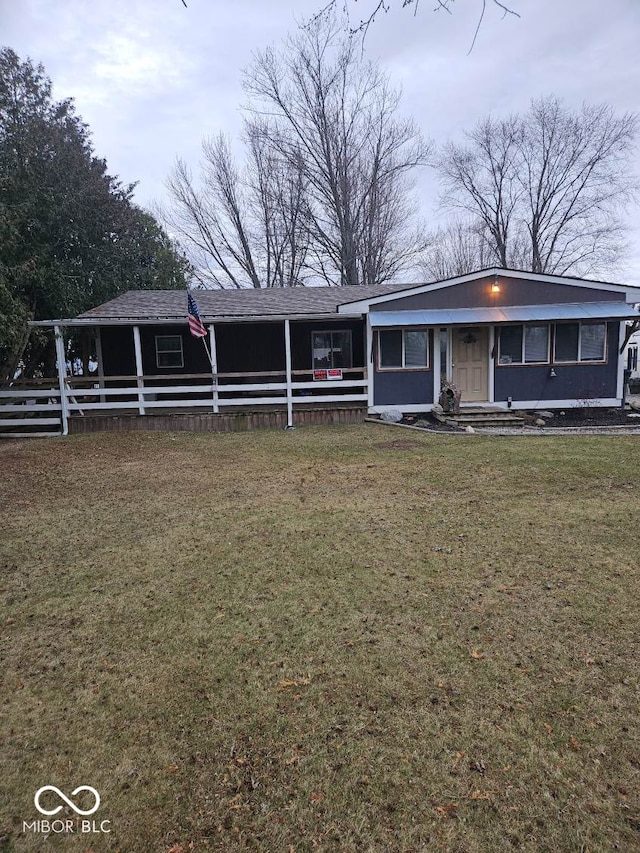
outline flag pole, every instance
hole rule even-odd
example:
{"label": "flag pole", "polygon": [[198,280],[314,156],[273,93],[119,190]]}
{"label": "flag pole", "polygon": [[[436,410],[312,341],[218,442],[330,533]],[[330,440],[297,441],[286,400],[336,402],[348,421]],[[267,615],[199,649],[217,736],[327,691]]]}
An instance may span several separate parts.
{"label": "flag pole", "polygon": [[213,363],[210,351],[207,345],[205,337],[202,337],[201,339],[203,343],[210,365],[213,371]]}

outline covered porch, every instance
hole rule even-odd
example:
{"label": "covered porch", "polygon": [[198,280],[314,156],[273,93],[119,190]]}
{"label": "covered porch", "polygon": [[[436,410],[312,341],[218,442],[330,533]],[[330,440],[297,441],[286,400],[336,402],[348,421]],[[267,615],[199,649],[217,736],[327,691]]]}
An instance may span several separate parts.
{"label": "covered porch", "polygon": [[[580,405],[612,407],[621,405],[624,391],[623,374],[618,356],[623,340],[625,318],[633,315],[633,310],[623,303],[592,303],[559,305],[531,305],[496,308],[372,311],[369,316],[372,340],[373,412],[381,412],[394,405],[403,412],[429,412],[438,400],[442,383],[452,383],[461,394],[460,406],[468,408],[505,409],[565,408]],[[423,351],[418,353],[415,346],[421,334],[424,339]]]}
{"label": "covered porch", "polygon": [[[160,322],[151,320],[98,322],[84,319],[33,323],[54,330],[57,377],[18,377],[0,392],[0,432],[7,436],[54,435],[113,428],[182,428],[177,416],[191,416],[192,428],[225,430],[258,426],[293,426],[299,423],[351,422],[366,416],[367,374],[362,320],[286,318],[248,321],[229,320],[207,323],[207,338],[192,338],[185,320]],[[77,332],[92,336],[92,372],[83,373],[69,356],[69,342]],[[118,418],[119,426],[105,423]]]}

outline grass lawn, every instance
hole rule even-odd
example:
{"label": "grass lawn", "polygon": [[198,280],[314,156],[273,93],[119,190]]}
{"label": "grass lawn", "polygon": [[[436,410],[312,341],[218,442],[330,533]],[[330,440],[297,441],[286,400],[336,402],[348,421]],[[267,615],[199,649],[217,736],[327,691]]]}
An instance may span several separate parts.
{"label": "grass lawn", "polygon": [[[0,849],[189,853],[193,851],[410,851],[488,853],[507,851],[630,851],[640,849],[640,593],[639,524],[640,442],[632,437],[503,438],[433,435],[366,425],[241,434],[131,433],[0,444],[0,519],[2,711]],[[110,820],[110,834],[41,836],[21,824],[36,819],[34,792],[52,784],[68,795],[79,785],[95,786],[103,801],[93,820]],[[51,810],[61,801],[51,792],[42,801]],[[76,817],[67,807],[57,818]]]}

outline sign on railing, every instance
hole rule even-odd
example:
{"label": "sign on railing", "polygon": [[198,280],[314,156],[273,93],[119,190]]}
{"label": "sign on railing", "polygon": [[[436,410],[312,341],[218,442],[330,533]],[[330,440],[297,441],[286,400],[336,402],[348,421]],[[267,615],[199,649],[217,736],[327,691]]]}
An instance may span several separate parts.
{"label": "sign on railing", "polygon": [[313,372],[313,377],[315,381],[325,381],[329,380],[338,381],[343,381],[343,374],[342,369],[336,368],[330,369],[315,369]]}

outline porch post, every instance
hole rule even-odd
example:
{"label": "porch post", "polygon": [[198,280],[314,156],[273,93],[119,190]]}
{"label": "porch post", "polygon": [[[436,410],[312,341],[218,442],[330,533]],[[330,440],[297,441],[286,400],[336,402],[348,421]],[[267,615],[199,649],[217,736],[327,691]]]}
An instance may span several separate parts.
{"label": "porch post", "polygon": [[[96,329],[96,357],[98,364],[97,370],[98,376],[98,382],[100,389],[104,388],[104,377],[103,356],[101,338],[101,330],[99,326]],[[102,393],[100,396],[100,402],[104,403],[106,400],[106,396]]]}
{"label": "porch post", "polygon": [[489,371],[488,382],[488,401],[492,404],[495,400],[495,355],[496,333],[495,326],[489,326],[489,350],[488,367]]}
{"label": "porch post", "polygon": [[373,331],[371,325],[371,320],[369,311],[367,309],[366,320],[366,354],[367,402],[368,412],[372,410],[374,403],[374,383],[375,379],[374,370],[373,339]]}
{"label": "porch post", "polygon": [[285,319],[284,323],[285,343],[285,357],[286,379],[287,413],[287,427],[293,427],[293,406],[292,383],[292,378],[290,330],[290,323],[289,319]]}
{"label": "porch post", "polygon": [[434,375],[433,380],[433,405],[439,403],[441,375],[441,331],[440,327],[433,327],[433,371]]}
{"label": "porch post", "polygon": [[143,387],[144,389],[143,375],[142,352],[141,348],[140,331],[139,326],[135,325],[133,328],[134,346],[135,352],[136,370],[138,393],[138,407],[140,416],[145,414]]}
{"label": "porch post", "polygon": [[[619,321],[619,337],[616,355],[617,359],[617,372],[616,395],[617,399],[624,405],[624,396],[625,392],[624,375],[625,364],[622,355],[624,351],[626,324],[624,321]],[[609,333],[608,324],[605,325],[607,337]]]}
{"label": "porch post", "polygon": [[67,375],[66,364],[66,357],[62,327],[58,325],[54,325],[54,332],[58,375],[61,405],[61,413],[62,435],[65,436],[68,434],[68,419],[69,415],[66,382]]}
{"label": "porch post", "polygon": [[214,324],[209,324],[209,330],[210,350],[212,377],[212,408],[214,413],[219,413],[219,398],[217,374],[218,370],[217,361],[217,355],[215,331]]}

